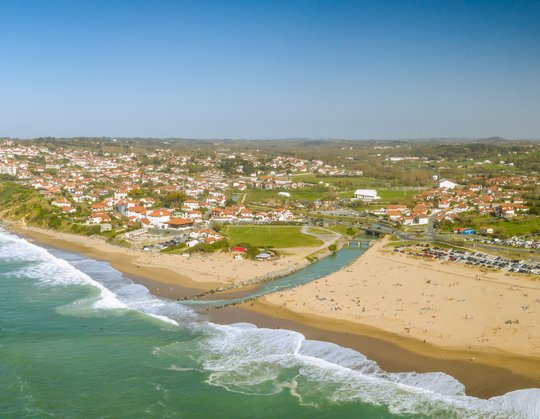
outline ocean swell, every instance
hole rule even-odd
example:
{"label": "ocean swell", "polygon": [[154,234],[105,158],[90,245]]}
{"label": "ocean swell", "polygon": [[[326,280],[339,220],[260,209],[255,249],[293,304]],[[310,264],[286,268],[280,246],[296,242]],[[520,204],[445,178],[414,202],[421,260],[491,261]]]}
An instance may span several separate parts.
{"label": "ocean swell", "polygon": [[[64,314],[77,315],[83,312],[102,312],[106,310],[124,311],[131,310],[146,314],[162,321],[199,332],[202,338],[189,344],[189,354],[207,375],[207,383],[230,391],[252,395],[272,395],[287,391],[302,404],[314,406],[326,403],[362,402],[386,407],[391,413],[421,415],[433,417],[522,418],[540,417],[540,389],[519,390],[486,400],[465,395],[463,384],[445,373],[388,373],[359,352],[330,343],[305,339],[302,334],[288,330],[271,330],[244,323],[221,325],[206,322],[180,303],[156,298],[145,287],[133,283],[107,264],[67,252],[46,250],[14,235],[0,230],[0,260],[17,267],[8,275],[34,279],[39,286],[63,286],[76,285],[91,286],[98,290],[98,296],[77,301],[57,309]],[[168,356],[179,374],[187,369],[174,363],[180,359],[176,350],[186,352],[186,346],[180,345],[165,350],[157,347],[153,356]]]}
{"label": "ocean swell", "polygon": [[388,373],[359,352],[330,343],[304,339],[303,335],[294,331],[265,329],[241,323],[230,325],[208,325],[216,331],[205,341],[201,343],[202,365],[210,373],[207,383],[245,394],[274,394],[287,389],[305,404],[316,405],[327,402],[341,403],[358,401],[386,407],[391,413],[400,414],[425,415],[430,417],[483,418],[540,418],[540,389],[519,390],[486,400],[465,395],[463,384],[445,373]]}
{"label": "ocean swell", "polygon": [[4,261],[19,267],[9,272],[10,276],[33,279],[41,286],[66,286],[73,285],[90,286],[98,290],[98,297],[89,297],[58,308],[60,313],[76,315],[89,314],[96,310],[131,310],[146,314],[165,322],[177,325],[180,320],[196,316],[191,310],[174,302],[159,299],[152,295],[144,286],[134,283],[126,278],[107,263],[92,260],[76,254],[54,250],[60,257],[56,256],[46,249],[33,244],[22,238],[0,230],[0,260]]}

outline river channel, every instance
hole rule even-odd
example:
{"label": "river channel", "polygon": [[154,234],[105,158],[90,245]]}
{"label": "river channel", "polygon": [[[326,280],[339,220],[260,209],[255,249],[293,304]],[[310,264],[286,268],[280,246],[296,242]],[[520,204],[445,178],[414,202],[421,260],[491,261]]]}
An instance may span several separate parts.
{"label": "river channel", "polygon": [[181,303],[189,306],[193,309],[198,311],[210,308],[216,308],[245,302],[262,296],[268,294],[288,289],[308,283],[327,276],[343,268],[351,263],[368,249],[369,242],[360,240],[352,243],[333,254],[319,260],[293,273],[277,279],[264,282],[239,296],[233,298],[215,299],[210,300],[206,299],[185,300]]}

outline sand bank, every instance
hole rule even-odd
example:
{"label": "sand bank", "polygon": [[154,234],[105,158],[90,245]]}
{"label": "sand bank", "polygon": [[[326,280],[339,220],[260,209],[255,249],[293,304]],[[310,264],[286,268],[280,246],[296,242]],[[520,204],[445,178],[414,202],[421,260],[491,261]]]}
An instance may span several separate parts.
{"label": "sand bank", "polygon": [[[332,342],[341,346],[357,350],[368,358],[377,362],[387,372],[443,372],[452,376],[464,384],[468,395],[485,398],[501,395],[514,390],[540,387],[540,379],[529,372],[537,366],[538,359],[517,356],[486,353],[479,354],[469,351],[451,350],[420,342],[414,339],[396,336],[385,331],[367,326],[332,320],[312,315],[306,316],[265,303],[254,302],[241,306],[236,306],[208,312],[208,319],[216,323],[227,324],[238,322],[249,322],[259,327],[288,329],[300,332],[308,339]],[[473,356],[479,356],[483,362],[472,362],[468,360]]]}
{"label": "sand bank", "polygon": [[[540,387],[540,354],[538,350],[538,326],[537,301],[540,283],[504,274],[484,274],[475,269],[454,265],[448,265],[395,254],[384,249],[380,241],[350,266],[325,278],[292,290],[267,296],[260,300],[237,307],[218,310],[210,314],[213,321],[224,323],[240,321],[252,322],[262,327],[280,327],[299,331],[309,338],[334,342],[360,351],[389,371],[442,371],[454,376],[466,385],[468,394],[486,398],[520,388]],[[110,245],[103,240],[25,227],[14,230],[42,244],[82,253],[93,258],[108,261],[112,266],[145,285],[157,295],[172,298],[228,284],[209,280],[219,270],[222,278],[242,279],[252,277],[262,271],[252,270],[238,272],[238,265],[230,257],[222,259],[198,258],[189,259],[175,255],[151,255]],[[289,263],[303,263],[297,255],[288,257]],[[275,269],[275,265],[245,261],[251,264]],[[507,317],[513,320],[512,324],[498,324]],[[485,339],[488,330],[495,330],[492,338]]]}
{"label": "sand bank", "polygon": [[301,268],[309,263],[304,256],[313,252],[313,248],[286,249],[285,255],[276,261],[267,261],[235,260],[232,255],[225,253],[216,253],[208,255],[200,255],[194,254],[189,257],[178,255],[147,253],[109,244],[102,238],[63,233],[33,227],[11,224],[9,228],[19,234],[41,244],[81,253],[93,258],[109,262],[112,267],[126,274],[147,280],[145,285],[154,284],[149,288],[154,292],[160,283],[183,289],[187,288],[194,290],[189,295],[202,291],[223,287],[239,285],[247,281],[254,281],[272,276],[280,276]]}
{"label": "sand bank", "polygon": [[266,296],[252,306],[244,307],[269,315],[299,322],[321,328],[377,337],[395,342],[416,352],[435,357],[496,365],[512,364],[509,368],[540,381],[540,280],[534,280],[530,277],[497,272],[485,272],[455,263],[446,263],[398,254],[385,247],[387,240],[378,242],[347,268],[301,287]]}

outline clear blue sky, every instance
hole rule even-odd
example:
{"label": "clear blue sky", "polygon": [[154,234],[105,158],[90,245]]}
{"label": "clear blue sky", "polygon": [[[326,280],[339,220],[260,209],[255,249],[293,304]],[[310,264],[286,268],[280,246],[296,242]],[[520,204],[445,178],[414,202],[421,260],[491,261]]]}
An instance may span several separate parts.
{"label": "clear blue sky", "polygon": [[201,1],[1,0],[0,5],[0,136],[24,137],[47,136],[138,136],[208,138],[383,138],[504,136],[510,138],[540,138],[540,1],[393,1]]}

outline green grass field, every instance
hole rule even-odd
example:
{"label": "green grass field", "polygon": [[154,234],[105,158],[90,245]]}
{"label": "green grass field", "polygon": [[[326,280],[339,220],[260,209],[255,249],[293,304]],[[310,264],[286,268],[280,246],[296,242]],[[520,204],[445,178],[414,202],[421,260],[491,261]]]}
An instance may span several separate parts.
{"label": "green grass field", "polygon": [[417,194],[420,190],[405,190],[383,189],[378,190],[378,195],[381,197],[381,201],[397,201],[404,200],[408,198]]}
{"label": "green grass field", "polygon": [[[280,190],[270,190],[252,189],[247,192],[247,196],[244,203],[297,200],[304,201],[314,201],[318,199],[323,199],[327,193],[314,188],[306,188],[295,190],[290,190],[284,191],[289,193],[291,197],[279,196]],[[419,190],[376,189],[381,198],[380,202],[401,202],[417,194]],[[352,187],[350,186],[346,189],[338,189],[336,195],[340,198],[349,199],[354,197],[355,190],[362,187]],[[333,186],[340,188],[336,183]]]}
{"label": "green grass field", "polygon": [[[327,227],[327,229],[335,232],[345,237],[348,237],[348,231],[350,227],[350,225],[338,224],[332,224]],[[353,227],[353,228],[356,232],[360,231],[357,228]]]}
{"label": "green grass field", "polygon": [[245,226],[229,225],[222,229],[221,233],[228,237],[231,244],[237,244],[244,243],[259,247],[289,248],[294,247],[313,247],[321,245],[321,241],[310,235],[301,233],[301,227],[295,226]]}
{"label": "green grass field", "polygon": [[[371,205],[377,205],[378,202],[384,202],[382,203],[392,202],[396,202],[400,203],[417,194],[420,191],[415,189],[409,190],[383,189],[374,188],[377,192],[381,199],[377,201],[373,201]],[[356,189],[352,189],[348,190],[341,191],[337,194],[341,198],[353,198]]]}
{"label": "green grass field", "polygon": [[322,228],[314,227],[310,227],[308,230],[309,233],[319,235],[327,235],[332,234],[332,232]]}
{"label": "green grass field", "polygon": [[508,236],[521,235],[526,235],[534,233],[540,233],[540,217],[530,217],[526,217],[526,218],[522,220],[515,220],[499,223],[499,224]]}
{"label": "green grass field", "polygon": [[321,182],[329,184],[336,187],[349,189],[368,188],[374,188],[387,186],[386,182],[382,180],[358,176],[344,177],[346,176],[317,176],[313,174],[296,174],[292,176],[293,181],[317,184]]}
{"label": "green grass field", "polygon": [[490,216],[478,216],[474,217],[468,217],[464,220],[463,227],[470,227],[479,230],[481,226],[493,227],[495,236],[507,237],[527,235],[540,232],[540,216],[530,216],[520,217],[516,219],[509,220],[501,219],[496,219]]}
{"label": "green grass field", "polygon": [[287,199],[286,197],[282,197],[278,195],[278,191],[274,190],[251,189],[247,192],[247,196],[244,203],[257,202],[261,202],[280,199]]}
{"label": "green grass field", "polygon": [[[259,202],[278,201],[300,200],[311,201],[323,198],[324,192],[323,192],[308,188],[303,189],[282,191],[278,190],[273,190],[251,189],[247,192],[247,197],[245,203]],[[278,192],[286,192],[290,194],[290,197],[280,196]]]}

